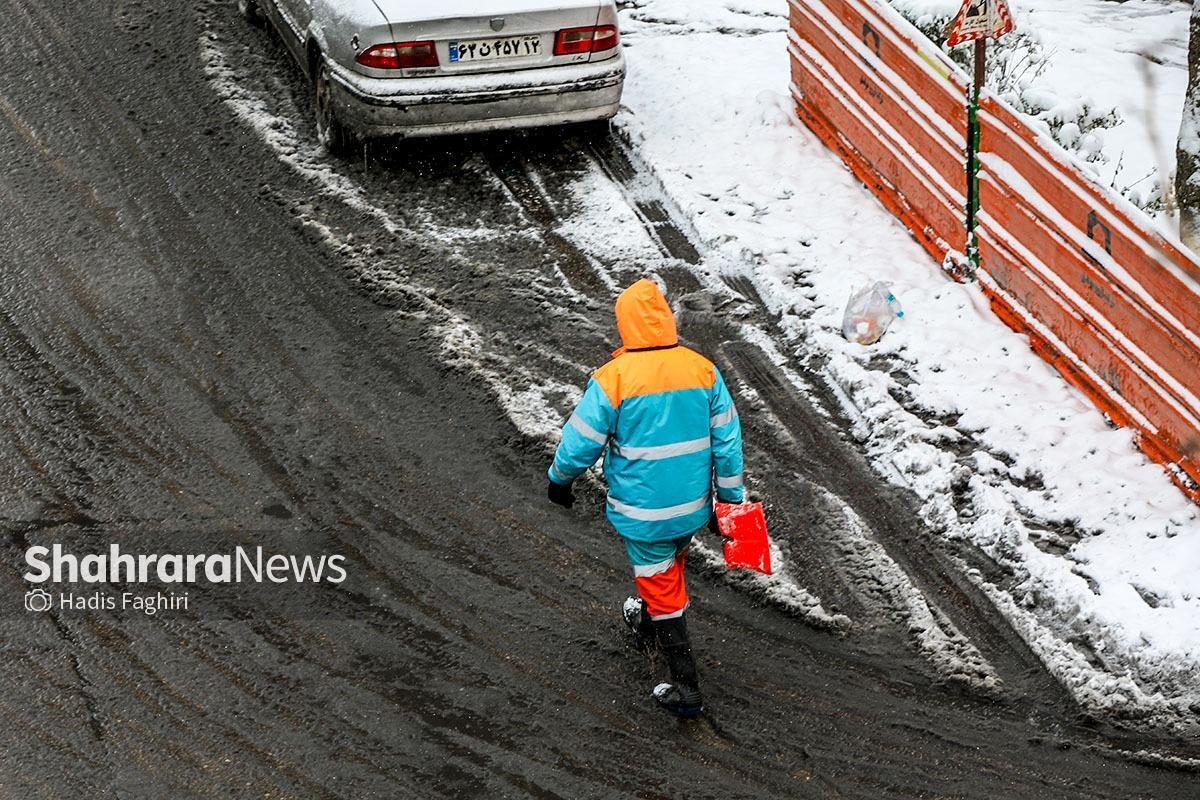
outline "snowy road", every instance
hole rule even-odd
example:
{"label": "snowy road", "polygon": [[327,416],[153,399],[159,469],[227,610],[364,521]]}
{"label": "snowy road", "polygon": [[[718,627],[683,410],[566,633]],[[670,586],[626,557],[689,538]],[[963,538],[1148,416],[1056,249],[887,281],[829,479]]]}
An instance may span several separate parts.
{"label": "snowy road", "polygon": [[[940,797],[1171,798],[1194,792],[1195,772],[1162,766],[1160,756],[1196,757],[1198,747],[1085,718],[961,569],[988,567],[973,551],[933,545],[906,495],[882,485],[854,446],[838,400],[775,353],[773,324],[750,286],[715,278],[636,154],[618,144],[558,133],[440,142],[357,162],[328,159],[315,146],[298,74],[274,42],[239,22],[230,3],[0,1],[11,34],[0,41],[0,254],[1,417],[0,514],[9,553],[3,577],[0,795],[16,797]],[[650,707],[654,670],[626,645],[615,610],[630,584],[622,553],[600,517],[598,485],[585,486],[583,508],[568,514],[545,504],[543,477],[549,443],[585,376],[613,348],[610,304],[617,288],[648,272],[662,278],[680,309],[683,335],[717,359],[736,388],[746,428],[751,483],[767,500],[786,569],[774,583],[728,579],[712,566],[693,571],[694,629],[714,722],[680,728]],[[123,613],[22,610],[21,554],[32,543],[66,542],[98,550],[114,540],[140,551],[209,552],[233,542],[348,555],[346,585],[196,593],[191,610],[151,618]]]}

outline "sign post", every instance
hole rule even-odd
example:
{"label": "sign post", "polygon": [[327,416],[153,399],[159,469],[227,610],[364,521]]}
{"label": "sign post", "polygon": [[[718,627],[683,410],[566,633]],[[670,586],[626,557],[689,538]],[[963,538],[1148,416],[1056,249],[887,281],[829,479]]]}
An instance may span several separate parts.
{"label": "sign post", "polygon": [[967,95],[967,192],[966,205],[967,257],[972,277],[979,266],[979,254],[977,229],[977,219],[980,208],[979,193],[979,154],[980,138],[979,109],[980,93],[985,81],[986,69],[987,39],[998,39],[1013,30],[1013,23],[1006,0],[965,0],[962,8],[949,27],[947,44],[952,47],[967,41],[974,41],[974,78]]}

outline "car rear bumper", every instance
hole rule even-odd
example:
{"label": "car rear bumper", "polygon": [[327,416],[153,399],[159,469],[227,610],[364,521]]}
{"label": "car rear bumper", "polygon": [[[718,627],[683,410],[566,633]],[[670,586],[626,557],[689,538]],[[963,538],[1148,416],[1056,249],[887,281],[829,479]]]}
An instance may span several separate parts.
{"label": "car rear bumper", "polygon": [[498,73],[422,78],[375,78],[362,76],[331,63],[333,103],[341,123],[363,136],[429,136],[609,119],[618,111],[626,70],[622,54],[616,56],[601,62]]}

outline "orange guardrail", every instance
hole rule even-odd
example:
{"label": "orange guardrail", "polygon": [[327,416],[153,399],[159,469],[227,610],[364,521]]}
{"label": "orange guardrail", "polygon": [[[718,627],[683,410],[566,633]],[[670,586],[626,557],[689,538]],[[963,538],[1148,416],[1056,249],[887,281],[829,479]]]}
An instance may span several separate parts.
{"label": "orange guardrail", "polygon": [[[1035,350],[1085,393],[1116,423],[1136,429],[1139,444],[1193,499],[1200,500],[1200,260],[1158,232],[1147,215],[1084,173],[1053,140],[1031,128],[1016,112],[985,91],[981,105],[979,244],[982,263],[976,277],[998,315],[1010,326],[1028,335]],[[926,250],[939,261],[965,250],[967,75],[897,12],[879,0],[790,0],[792,92],[800,117],[911,231]]]}

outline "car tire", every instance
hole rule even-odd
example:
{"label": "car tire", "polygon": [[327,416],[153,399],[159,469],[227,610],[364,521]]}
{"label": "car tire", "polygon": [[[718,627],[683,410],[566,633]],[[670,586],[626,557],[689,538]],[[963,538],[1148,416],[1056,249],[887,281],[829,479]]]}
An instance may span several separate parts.
{"label": "car tire", "polygon": [[240,15],[249,22],[257,26],[261,26],[265,20],[260,6],[257,0],[237,0],[237,9]]}
{"label": "car tire", "polygon": [[355,138],[349,129],[344,126],[337,116],[336,110],[332,102],[332,78],[330,68],[323,57],[318,57],[313,72],[313,100],[316,119],[317,138],[326,151],[333,155],[341,155],[346,153],[354,142]]}

